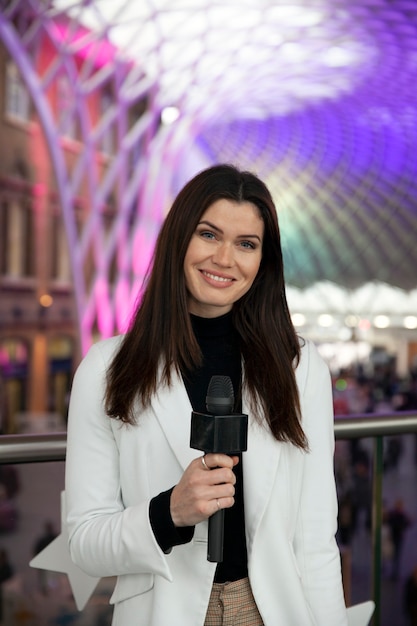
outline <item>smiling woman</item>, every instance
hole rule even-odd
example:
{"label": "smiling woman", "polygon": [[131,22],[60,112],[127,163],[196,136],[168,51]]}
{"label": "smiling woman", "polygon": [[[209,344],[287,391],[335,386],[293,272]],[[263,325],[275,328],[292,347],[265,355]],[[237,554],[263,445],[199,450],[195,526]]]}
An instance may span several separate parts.
{"label": "smiling woman", "polygon": [[230,311],[234,303],[242,297],[251,287],[259,269],[261,261],[264,225],[258,209],[255,205],[247,202],[238,203],[225,199],[220,199],[214,203],[204,212],[190,241],[184,263],[184,269],[188,298],[188,308],[189,312],[202,317],[215,317]]}
{"label": "smiling woman", "polygon": [[[333,470],[333,421],[331,384],[328,370],[312,344],[297,337],[287,307],[277,213],[268,188],[256,175],[225,164],[199,172],[178,194],[160,232],[144,295],[125,337],[101,341],[90,350],[75,375],[69,413],[66,486],[70,551],[75,562],[91,576],[119,576],[112,600],[115,605],[113,626],[223,626],[275,626],[279,624],[347,626],[339,554],[335,540],[337,504]],[[236,454],[206,452],[204,457],[190,446],[190,418],[192,411],[206,413],[207,390],[213,375],[231,379],[236,414],[248,414],[247,451]],[[207,558],[208,519],[221,509],[224,515],[224,552],[218,563]]]}

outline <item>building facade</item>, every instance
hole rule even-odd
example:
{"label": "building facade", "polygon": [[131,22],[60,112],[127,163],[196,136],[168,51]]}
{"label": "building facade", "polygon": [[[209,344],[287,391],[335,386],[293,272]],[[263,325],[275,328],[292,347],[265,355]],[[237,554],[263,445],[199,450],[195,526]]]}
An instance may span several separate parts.
{"label": "building facade", "polygon": [[77,358],[77,327],[67,243],[52,167],[43,132],[25,85],[17,67],[4,48],[0,47],[0,177],[0,371],[1,431],[6,434],[28,429],[26,422],[27,415],[40,416],[49,415],[50,426],[63,426],[65,422],[68,394],[74,363]]}

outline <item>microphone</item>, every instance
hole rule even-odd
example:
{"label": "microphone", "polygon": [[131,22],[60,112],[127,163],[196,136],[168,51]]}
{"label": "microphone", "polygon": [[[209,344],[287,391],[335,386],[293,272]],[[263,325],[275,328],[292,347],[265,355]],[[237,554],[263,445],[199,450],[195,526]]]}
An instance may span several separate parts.
{"label": "microphone", "polygon": [[[207,414],[192,411],[190,444],[192,448],[201,450],[207,453],[223,453],[229,455],[234,455],[247,450],[247,436],[248,416],[244,414],[236,414],[232,413],[234,402],[233,384],[229,376],[212,376],[208,388],[206,398],[206,404]],[[225,509],[220,509],[209,518],[208,525],[208,544],[207,559],[211,562],[223,562],[224,519]]]}

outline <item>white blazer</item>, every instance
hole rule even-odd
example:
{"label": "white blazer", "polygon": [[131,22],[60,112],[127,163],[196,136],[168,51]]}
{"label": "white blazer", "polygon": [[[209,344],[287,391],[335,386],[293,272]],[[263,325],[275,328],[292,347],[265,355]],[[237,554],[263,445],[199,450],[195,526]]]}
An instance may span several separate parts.
{"label": "white blazer", "polygon": [[[106,416],[103,407],[106,369],[121,339],[113,338],[95,344],[79,366],[74,379],[69,415],[66,470],[67,520],[72,558],[79,567],[94,577],[118,576],[111,602],[115,604],[113,626],[203,626],[216,565],[207,561],[207,522],[197,524],[192,542],[174,548],[168,556],[161,551],[152,532],[148,511],[151,498],[176,484],[189,463],[202,453],[190,447],[190,419],[192,410],[183,381],[177,377],[171,388],[162,387],[149,408],[139,414],[137,426],[127,426]],[[340,555],[334,538],[337,526],[337,504],[333,470],[334,442],[332,400],[329,371],[313,345],[307,341],[302,349],[302,357],[296,372],[302,408],[302,424],[309,441],[309,453],[301,451],[291,444],[278,442],[249,415],[248,450],[243,455],[245,517],[249,576],[253,593],[265,626],[347,626],[347,619],[341,579]],[[243,412],[248,413],[248,403],[243,398]]]}

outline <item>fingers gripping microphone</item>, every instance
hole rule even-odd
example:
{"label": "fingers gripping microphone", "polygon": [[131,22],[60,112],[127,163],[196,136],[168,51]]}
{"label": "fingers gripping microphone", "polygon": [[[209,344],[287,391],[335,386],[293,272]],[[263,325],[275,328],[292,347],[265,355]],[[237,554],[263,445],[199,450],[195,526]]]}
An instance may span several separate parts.
{"label": "fingers gripping microphone", "polygon": [[[237,454],[247,449],[247,435],[248,415],[232,413],[234,402],[234,395],[232,382],[229,376],[213,376],[210,381],[207,392],[206,401],[207,414],[192,411],[190,444],[192,448],[201,450],[207,453],[218,452],[230,455]],[[224,518],[225,509],[221,509],[209,518],[208,529],[208,548],[207,559],[212,562],[221,562],[223,558]]]}

